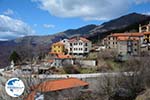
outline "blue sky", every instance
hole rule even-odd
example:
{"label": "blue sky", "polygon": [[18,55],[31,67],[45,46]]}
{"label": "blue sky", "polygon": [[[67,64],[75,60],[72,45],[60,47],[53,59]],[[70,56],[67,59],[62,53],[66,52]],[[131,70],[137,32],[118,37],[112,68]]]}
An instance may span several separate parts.
{"label": "blue sky", "polygon": [[135,12],[145,14],[150,14],[150,0],[0,0],[0,40],[3,40],[12,39],[28,35],[48,35],[56,33],[63,31],[67,29],[71,29],[78,28],[85,25],[90,24],[96,24],[98,25],[104,22],[121,16],[130,13]]}

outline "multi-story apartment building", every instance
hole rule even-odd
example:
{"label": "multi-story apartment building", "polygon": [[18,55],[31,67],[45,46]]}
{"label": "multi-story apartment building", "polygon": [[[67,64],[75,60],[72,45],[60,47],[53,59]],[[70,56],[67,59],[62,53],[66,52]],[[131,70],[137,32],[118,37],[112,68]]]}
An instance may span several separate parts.
{"label": "multi-story apartment building", "polygon": [[73,38],[69,40],[69,51],[68,49],[69,53],[69,54],[74,55],[85,55],[89,53],[91,49],[92,45],[91,41],[88,40],[88,39],[81,37],[75,37],[77,38]]}
{"label": "multi-story apartment building", "polygon": [[142,25],[140,23],[139,28],[139,32],[144,34],[144,44],[149,44],[150,42],[150,21],[148,24]]}
{"label": "multi-story apartment building", "polygon": [[78,55],[85,55],[89,53],[92,47],[92,45],[91,41],[88,40],[88,39],[81,37],[76,37],[74,38],[68,39],[64,39],[59,42],[52,44],[52,48],[51,52],[54,53],[60,53],[65,54],[76,55],[80,56]]}
{"label": "multi-story apartment building", "polygon": [[119,54],[120,53],[133,55],[137,55],[141,52],[139,51],[146,50],[150,50],[150,22],[149,24],[143,25],[139,25],[139,32],[135,33],[115,33],[110,35],[103,39],[102,43],[107,47],[105,48],[113,49],[117,50]]}
{"label": "multi-story apartment building", "polygon": [[148,24],[142,25],[140,23],[139,27],[139,31],[140,33],[145,32],[150,32],[150,21]]}
{"label": "multi-story apartment building", "polygon": [[[107,36],[107,38],[105,38],[105,40],[102,41],[106,41],[104,42],[105,44],[104,44],[106,47],[110,49],[117,49],[118,46],[118,37],[125,37],[125,38],[128,38],[128,37],[138,37],[141,44],[143,43],[143,33],[115,33],[108,36]],[[107,42],[106,42],[107,41]]]}
{"label": "multi-story apartment building", "polygon": [[150,32],[144,32],[144,38],[143,43],[146,44],[150,44]]}
{"label": "multi-story apartment building", "polygon": [[118,41],[117,44],[117,50],[118,54],[125,55],[138,55],[140,52],[140,43],[139,39],[141,38],[135,37],[118,37],[117,40]]}

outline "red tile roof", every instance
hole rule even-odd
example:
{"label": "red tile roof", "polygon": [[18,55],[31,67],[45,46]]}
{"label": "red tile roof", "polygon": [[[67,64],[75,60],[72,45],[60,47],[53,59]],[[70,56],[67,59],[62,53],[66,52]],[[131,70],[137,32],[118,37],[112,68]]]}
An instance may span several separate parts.
{"label": "red tile roof", "polygon": [[150,34],[150,32],[144,32],[144,35],[149,34]]}
{"label": "red tile roof", "polygon": [[[34,88],[36,91],[43,92],[56,91],[68,89],[78,87],[84,86],[88,86],[90,84],[88,83],[76,78],[68,78],[66,79],[62,79],[51,81],[46,81],[36,86],[34,86]],[[32,91],[25,100],[34,100],[34,97],[36,92],[34,91]]]}
{"label": "red tile roof", "polygon": [[74,58],[70,55],[59,54],[58,53],[57,58],[63,59],[72,58]]}
{"label": "red tile roof", "polygon": [[24,100],[35,100],[34,97],[36,95],[36,91],[32,91]]}
{"label": "red tile roof", "polygon": [[132,40],[138,41],[140,39],[137,37],[125,37],[121,36],[123,37],[117,37],[118,42],[119,41],[123,41]]}
{"label": "red tile roof", "polygon": [[[81,41],[85,42],[91,42],[87,39],[82,37],[79,37],[79,40],[83,40]],[[77,38],[73,38],[68,41],[70,42],[74,42],[78,41],[78,39]]]}
{"label": "red tile roof", "polygon": [[55,42],[57,43],[53,43],[52,46],[58,45],[59,46],[63,46],[65,45],[61,42]]}
{"label": "red tile roof", "polygon": [[129,40],[129,39],[130,38],[126,37],[121,36],[123,37],[118,37],[117,39],[118,41],[122,41]]}
{"label": "red tile roof", "polygon": [[54,62],[54,60],[48,60],[49,64],[50,63]]}
{"label": "red tile roof", "polygon": [[84,86],[88,86],[89,84],[88,83],[83,81],[76,78],[66,78],[68,79],[63,79],[51,81],[48,81],[44,82],[38,86],[38,90],[43,91],[41,92],[55,91],[67,89],[77,87]]}
{"label": "red tile roof", "polygon": [[144,33],[115,33],[110,35],[111,36],[117,37],[120,36],[128,36],[139,37],[144,35]]}

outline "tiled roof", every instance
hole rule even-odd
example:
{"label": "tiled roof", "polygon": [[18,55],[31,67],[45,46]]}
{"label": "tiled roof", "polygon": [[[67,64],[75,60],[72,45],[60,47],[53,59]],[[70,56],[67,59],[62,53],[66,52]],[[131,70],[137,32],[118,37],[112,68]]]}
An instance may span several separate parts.
{"label": "tiled roof", "polygon": [[34,97],[36,95],[36,91],[31,91],[31,93],[23,100],[35,100]]}
{"label": "tiled roof", "polygon": [[132,36],[135,37],[133,36],[137,37],[135,36],[139,37],[144,35],[144,33],[115,33],[110,35],[111,36],[117,37],[120,36]]}
{"label": "tiled roof", "polygon": [[[76,78],[65,78],[67,79],[62,79],[50,81],[46,81],[36,86],[35,86],[34,90],[41,92],[47,92],[52,91],[50,92],[55,91],[56,91],[68,89],[78,87],[84,86],[88,86],[89,84],[88,83]],[[25,100],[34,100],[34,97],[36,93],[35,91],[32,91]]]}
{"label": "tiled roof", "polygon": [[65,45],[61,42],[57,42],[52,44],[54,47],[54,45],[58,46],[62,46]]}
{"label": "tiled roof", "polygon": [[119,41],[123,41],[128,40],[128,37],[125,37],[121,36],[123,37],[118,37],[117,40]]}
{"label": "tiled roof", "polygon": [[74,58],[70,55],[59,54],[58,53],[57,58],[63,59],[70,58]]}
{"label": "tiled roof", "polygon": [[121,36],[123,37],[117,37],[117,40],[122,41],[133,40],[138,41],[140,39],[137,37],[125,37]]}
{"label": "tiled roof", "polygon": [[[84,42],[91,42],[87,39],[82,37],[79,37],[79,40],[80,40]],[[78,41],[78,40],[77,38],[73,38],[68,41],[70,42],[74,42]]]}
{"label": "tiled roof", "polygon": [[49,64],[50,63],[54,62],[54,60],[48,60]]}
{"label": "tiled roof", "polygon": [[145,36],[147,34],[150,34],[150,32],[144,32]]}

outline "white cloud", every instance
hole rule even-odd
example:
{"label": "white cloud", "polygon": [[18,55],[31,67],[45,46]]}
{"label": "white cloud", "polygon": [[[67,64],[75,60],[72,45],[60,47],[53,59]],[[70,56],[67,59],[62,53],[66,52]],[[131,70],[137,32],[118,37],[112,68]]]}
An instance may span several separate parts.
{"label": "white cloud", "polygon": [[146,13],[142,13],[145,15],[150,15],[150,12],[144,12]]}
{"label": "white cloud", "polygon": [[137,4],[146,3],[150,2],[150,0],[135,0],[133,1]]}
{"label": "white cloud", "polygon": [[31,0],[38,3],[40,8],[47,11],[52,15],[59,17],[70,18],[74,17],[78,17],[82,18],[86,20],[104,20],[114,18],[126,13],[130,4],[131,4],[130,0]]}
{"label": "white cloud", "polygon": [[48,24],[43,24],[43,27],[46,28],[54,28],[55,26],[56,25]]}
{"label": "white cloud", "polygon": [[10,9],[7,9],[7,10],[3,12],[3,14],[8,15],[13,15],[14,13],[14,11]]}
{"label": "white cloud", "polygon": [[11,17],[3,15],[0,15],[0,39],[13,39],[18,37],[22,37],[28,35],[32,35],[36,32],[35,31],[31,29],[31,27],[24,22],[20,20],[11,18]]}

